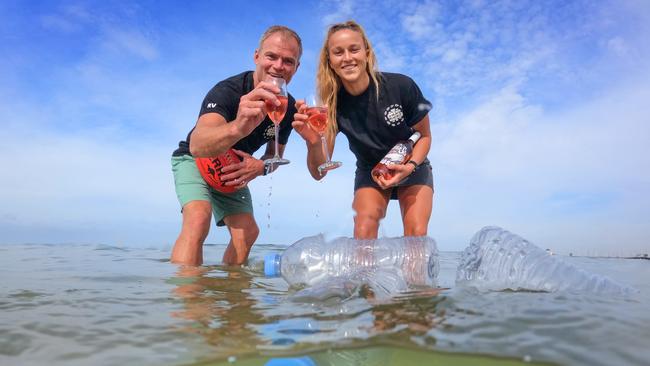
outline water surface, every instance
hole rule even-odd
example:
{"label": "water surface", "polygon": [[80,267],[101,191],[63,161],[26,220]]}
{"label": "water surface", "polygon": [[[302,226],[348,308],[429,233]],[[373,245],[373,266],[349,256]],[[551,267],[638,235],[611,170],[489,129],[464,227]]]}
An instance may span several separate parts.
{"label": "water surface", "polygon": [[[247,268],[210,265],[197,268],[180,268],[167,262],[170,248],[124,248],[109,246],[63,244],[51,245],[0,245],[2,279],[0,283],[0,365],[210,365],[215,364],[262,365],[271,360],[307,356],[315,365],[499,364],[546,363],[580,365],[647,365],[650,361],[647,341],[650,337],[650,261],[617,259],[568,257],[563,259],[584,270],[607,276],[638,289],[638,293],[625,297],[606,296],[588,293],[494,292],[481,293],[453,285],[460,253],[441,252],[440,289],[428,294],[407,294],[394,300],[381,302],[363,293],[344,302],[333,299],[324,303],[297,301],[290,296],[294,293],[281,278],[266,278]],[[210,263],[218,263],[225,249],[224,245],[206,245],[204,258]],[[259,258],[269,252],[283,250],[279,246],[256,244],[251,256]]]}

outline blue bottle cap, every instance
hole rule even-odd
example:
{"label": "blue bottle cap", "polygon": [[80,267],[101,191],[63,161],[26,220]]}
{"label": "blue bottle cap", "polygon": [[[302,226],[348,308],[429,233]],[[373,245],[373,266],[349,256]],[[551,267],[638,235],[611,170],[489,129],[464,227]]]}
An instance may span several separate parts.
{"label": "blue bottle cap", "polygon": [[301,356],[303,357],[281,358],[273,358],[269,359],[265,366],[316,366],[313,360],[308,356]]}
{"label": "blue bottle cap", "polygon": [[279,263],[280,258],[280,254],[267,254],[264,259],[264,270],[265,276],[270,277],[274,277],[279,275],[279,268],[277,268],[276,264]]}

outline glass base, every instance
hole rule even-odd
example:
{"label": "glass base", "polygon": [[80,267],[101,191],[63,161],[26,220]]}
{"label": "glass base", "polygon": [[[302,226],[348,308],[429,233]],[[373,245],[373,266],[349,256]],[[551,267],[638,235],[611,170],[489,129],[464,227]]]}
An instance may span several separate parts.
{"label": "glass base", "polygon": [[264,162],[265,164],[278,166],[283,165],[289,164],[290,162],[289,160],[277,157],[278,158],[274,157],[275,158],[266,159]]}
{"label": "glass base", "polygon": [[335,161],[328,161],[330,162],[326,162],[320,165],[318,168],[319,173],[322,175],[324,171],[327,171],[335,169],[341,166],[342,164],[341,162]]}

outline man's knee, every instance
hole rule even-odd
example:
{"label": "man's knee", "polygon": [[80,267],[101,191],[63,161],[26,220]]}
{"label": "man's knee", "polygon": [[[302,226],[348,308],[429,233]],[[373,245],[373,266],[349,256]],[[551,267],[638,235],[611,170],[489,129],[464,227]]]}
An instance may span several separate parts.
{"label": "man's knee", "polygon": [[245,226],[242,231],[243,237],[242,239],[246,242],[246,244],[250,246],[251,245],[255,242],[258,237],[260,232],[259,228],[255,222],[254,219],[250,224]]}
{"label": "man's knee", "polygon": [[254,221],[250,228],[248,230],[247,236],[253,239],[253,241],[256,240],[259,235],[260,231],[259,228],[255,222]]}
{"label": "man's knee", "polygon": [[194,201],[187,204],[183,209],[183,225],[190,230],[209,230],[209,226],[211,221],[212,211],[210,203],[202,201]]}
{"label": "man's knee", "polygon": [[250,214],[238,214],[223,218],[230,231],[233,240],[239,240],[244,241],[248,246],[252,245],[259,235],[260,231],[253,216]]}

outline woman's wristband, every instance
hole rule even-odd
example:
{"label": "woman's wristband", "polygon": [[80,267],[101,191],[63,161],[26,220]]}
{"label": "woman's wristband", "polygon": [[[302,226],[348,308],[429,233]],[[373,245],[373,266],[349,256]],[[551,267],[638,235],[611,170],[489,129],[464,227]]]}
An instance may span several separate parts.
{"label": "woman's wristband", "polygon": [[413,160],[409,160],[408,162],[407,160],[407,164],[411,164],[415,167],[414,168],[412,172],[416,170],[419,164]]}

